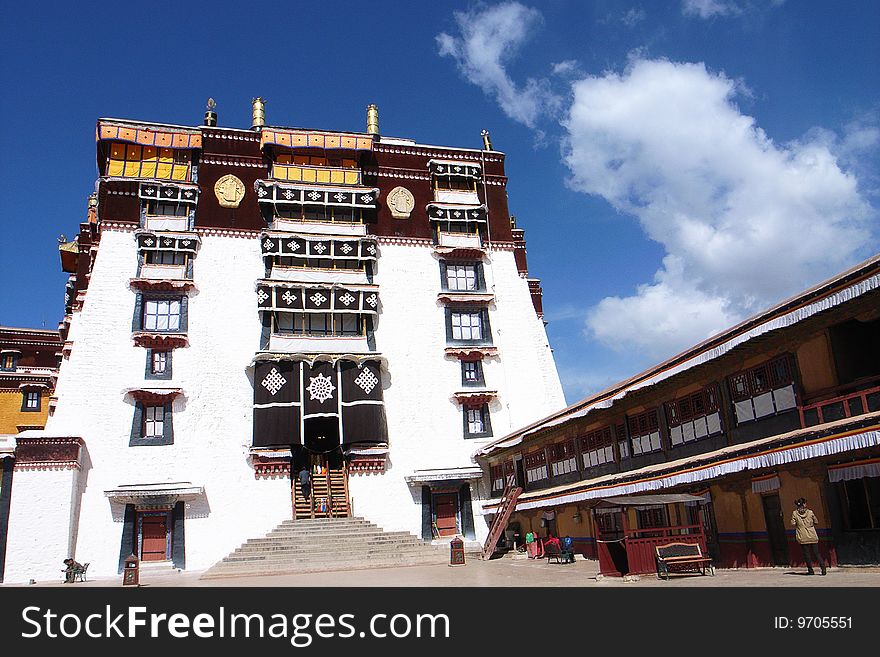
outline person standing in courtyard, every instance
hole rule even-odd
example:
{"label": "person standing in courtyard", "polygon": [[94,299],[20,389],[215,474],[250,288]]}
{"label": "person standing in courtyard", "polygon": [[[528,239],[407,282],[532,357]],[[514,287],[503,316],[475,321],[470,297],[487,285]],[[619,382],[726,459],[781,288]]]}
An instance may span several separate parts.
{"label": "person standing in courtyard", "polygon": [[795,503],[796,507],[791,516],[791,525],[796,529],[796,538],[802,549],[809,575],[815,574],[813,568],[813,561],[817,561],[820,567],[822,575],[826,575],[826,565],[819,551],[818,545],[819,539],[815,527],[817,519],[813,511],[807,507],[805,498],[799,498]]}

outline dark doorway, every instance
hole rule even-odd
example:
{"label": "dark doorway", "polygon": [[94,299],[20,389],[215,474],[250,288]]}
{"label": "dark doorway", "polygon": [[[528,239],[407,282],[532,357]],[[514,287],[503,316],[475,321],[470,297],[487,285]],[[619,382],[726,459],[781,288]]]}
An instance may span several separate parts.
{"label": "dark doorway", "polygon": [[454,536],[458,534],[458,495],[455,493],[445,493],[437,494],[435,493],[433,498],[435,519],[435,523],[440,537]]}
{"label": "dark doorway", "polygon": [[525,491],[525,476],[523,462],[521,458],[515,460],[516,486],[521,488]]}
{"label": "dark doorway", "polygon": [[762,501],[771,554],[772,563],[776,566],[789,566],[788,548],[781,503],[777,494],[763,496]]}
{"label": "dark doorway", "polygon": [[168,543],[169,525],[167,512],[145,512],[140,514],[140,524],[141,552],[140,557],[142,561],[163,561],[168,559]]}

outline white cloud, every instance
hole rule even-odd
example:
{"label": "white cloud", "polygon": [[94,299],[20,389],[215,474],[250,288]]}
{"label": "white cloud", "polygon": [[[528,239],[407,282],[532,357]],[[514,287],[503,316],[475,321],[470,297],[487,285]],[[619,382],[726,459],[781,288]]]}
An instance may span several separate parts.
{"label": "white cloud", "polygon": [[[570,59],[553,65],[557,75],[576,75],[561,125],[564,130],[563,158],[571,173],[568,185],[575,190],[601,197],[623,214],[637,218],[647,237],[663,246],[665,256],[652,281],[638,286],[632,295],[605,298],[585,314],[586,334],[608,346],[659,358],[673,354],[855,263],[877,245],[869,223],[877,214],[863,196],[873,191],[859,188],[876,176],[876,167],[860,168],[867,151],[876,150],[880,136],[875,119],[852,124],[843,137],[819,128],[790,143],[775,143],[734,101],[752,94],[744,82],[710,71],[701,63],[679,63],[648,58],[642,53],[632,52],[626,70],[585,77]],[[541,13],[512,1],[495,6],[454,15],[462,36],[438,35],[440,54],[453,57],[467,79],[495,98],[508,116],[534,129],[542,137],[538,121],[554,117],[563,100],[549,91],[548,82],[531,79],[519,86],[505,68],[541,21]],[[739,4],[693,0],[685,5],[703,17],[739,11]]]}
{"label": "white cloud", "polygon": [[720,0],[683,0],[682,5],[682,13],[687,16],[696,16],[703,19],[707,19],[717,16],[735,15],[741,13],[740,7],[736,3]]}
{"label": "white cloud", "polygon": [[460,38],[443,32],[436,37],[440,55],[452,57],[465,77],[484,91],[487,95],[494,96],[507,116],[531,128],[535,128],[538,118],[545,113],[554,114],[559,109],[560,99],[550,90],[548,81],[530,78],[521,86],[513,82],[505,68],[505,64],[516,53],[542,21],[540,12],[516,2],[506,2],[492,7],[474,9],[467,12],[455,12],[454,17],[460,32]]}
{"label": "white cloud", "polygon": [[647,15],[643,8],[639,7],[635,7],[628,10],[623,16],[621,20],[626,26],[631,27],[646,19]]}
{"label": "white cloud", "polygon": [[601,196],[619,210],[638,218],[648,237],[663,245],[667,254],[652,283],[640,286],[632,297],[608,297],[598,304],[586,319],[589,333],[613,347],[636,346],[656,356],[671,354],[853,263],[870,238],[868,223],[871,210],[858,191],[856,177],[842,170],[825,140],[812,136],[787,144],[776,144],[734,104],[738,84],[721,74],[710,73],[702,64],[683,64],[660,60],[635,60],[624,74],[608,73],[579,80],[572,85],[574,99],[566,119],[565,161],[572,173],[569,183],[576,190]]}

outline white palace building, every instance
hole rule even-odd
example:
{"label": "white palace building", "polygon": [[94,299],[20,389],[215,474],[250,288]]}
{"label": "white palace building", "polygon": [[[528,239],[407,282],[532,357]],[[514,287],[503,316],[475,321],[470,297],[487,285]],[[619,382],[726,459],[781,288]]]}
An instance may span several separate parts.
{"label": "white palace building", "polygon": [[[368,107],[366,133],[351,133],[266,126],[262,99],[255,99],[251,129],[218,128],[212,102],[201,126],[185,127],[116,119],[99,119],[96,134],[99,177],[77,239],[61,246],[62,268],[69,273],[60,370],[46,427],[0,438],[0,582],[57,579],[65,557],[90,563],[89,576],[117,576],[127,556],[189,570],[208,569],[249,539],[262,537],[285,521],[340,517],[362,517],[389,532],[407,532],[436,545],[458,534],[473,545],[484,541],[489,529],[481,508],[491,494],[472,455],[489,442],[563,408],[564,399],[542,319],[540,284],[528,276],[524,238],[508,211],[503,153],[494,150],[485,131],[482,149],[439,147],[380,135],[376,106]],[[303,499],[298,472],[310,471],[311,500]]]}

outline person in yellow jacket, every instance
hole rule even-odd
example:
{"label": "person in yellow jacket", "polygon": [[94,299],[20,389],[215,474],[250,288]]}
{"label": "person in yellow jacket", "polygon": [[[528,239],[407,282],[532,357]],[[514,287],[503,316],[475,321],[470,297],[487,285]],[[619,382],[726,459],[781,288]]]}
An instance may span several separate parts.
{"label": "person in yellow jacket", "polygon": [[796,529],[796,539],[802,548],[809,575],[815,574],[813,568],[812,561],[817,561],[821,569],[821,574],[826,576],[826,567],[818,548],[819,539],[815,527],[817,519],[813,511],[807,507],[805,498],[799,498],[795,503],[796,508],[793,512],[791,518],[791,525]]}

